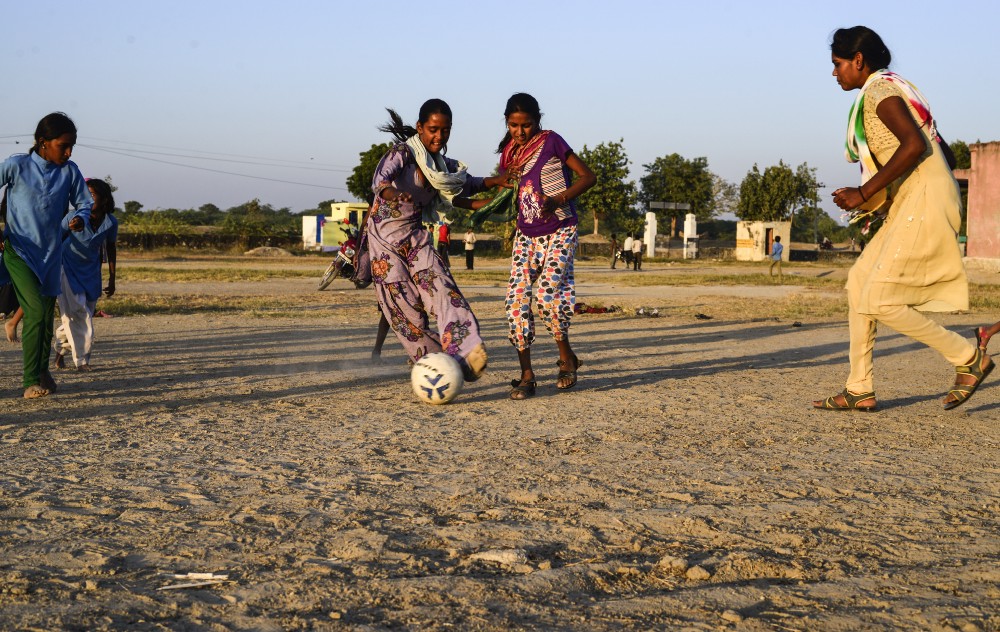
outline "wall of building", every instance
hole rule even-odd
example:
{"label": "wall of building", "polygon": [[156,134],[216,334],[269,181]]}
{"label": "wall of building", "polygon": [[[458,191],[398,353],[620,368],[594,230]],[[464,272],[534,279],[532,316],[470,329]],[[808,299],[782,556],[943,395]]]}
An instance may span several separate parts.
{"label": "wall of building", "polygon": [[969,184],[968,188],[967,231],[968,235],[966,256],[974,258],[1000,259],[1000,141],[978,143],[970,145],[972,168],[955,175],[959,177],[966,176]]}
{"label": "wall of building", "polygon": [[782,260],[788,262],[790,253],[790,240],[791,222],[787,221],[769,222],[753,222],[741,221],[737,223],[736,258],[740,261],[762,261],[768,258],[771,248],[771,243],[768,239],[769,233],[772,240],[776,236],[780,236],[783,245]]}

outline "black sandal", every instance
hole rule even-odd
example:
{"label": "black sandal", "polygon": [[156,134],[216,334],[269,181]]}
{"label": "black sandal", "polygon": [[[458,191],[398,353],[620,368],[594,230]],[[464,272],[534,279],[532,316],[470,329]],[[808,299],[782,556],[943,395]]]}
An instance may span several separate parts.
{"label": "black sandal", "polygon": [[512,389],[510,393],[510,399],[515,400],[523,400],[534,396],[536,392],[536,381],[532,380],[525,383],[521,380],[512,380],[511,383]]}
{"label": "black sandal", "polygon": [[[573,359],[574,367],[571,371],[565,367],[567,363],[562,360],[557,361],[557,367],[560,369],[557,376],[557,388],[561,390],[567,390],[574,387],[577,382],[577,371],[582,366],[582,362],[574,354]],[[569,383],[565,385],[560,385],[558,382],[565,379],[570,379]]]}
{"label": "black sandal", "polygon": [[[951,410],[959,406],[969,399],[995,367],[994,362],[987,356],[981,347],[977,347],[975,355],[971,364],[956,366],[956,382],[947,394],[954,395],[956,399],[944,403],[944,410]],[[976,379],[970,384],[959,383],[957,378],[961,375],[970,375]],[[985,356],[988,361],[986,368],[982,368],[982,362]]]}
{"label": "black sandal", "polygon": [[[855,395],[845,389],[837,395],[831,396],[820,402],[814,402],[814,408],[822,410],[845,411],[852,410],[856,410],[864,412],[874,412],[879,409],[874,391]],[[870,406],[858,406],[859,403],[868,400],[876,400],[875,404]],[[845,403],[842,405],[835,400],[838,395],[843,397]]]}

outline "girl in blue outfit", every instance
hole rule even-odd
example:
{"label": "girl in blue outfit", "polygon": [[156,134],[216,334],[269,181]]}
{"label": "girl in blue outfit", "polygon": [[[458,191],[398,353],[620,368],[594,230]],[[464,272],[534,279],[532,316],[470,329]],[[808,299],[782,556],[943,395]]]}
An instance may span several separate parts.
{"label": "girl in blue outfit", "polygon": [[[11,281],[24,314],[22,332],[24,398],[42,397],[56,390],[56,384],[47,368],[53,336],[54,306],[59,293],[62,262],[61,230],[81,231],[90,220],[92,199],[80,170],[70,159],[77,137],[77,130],[71,119],[63,113],[51,113],[39,122],[34,135],[35,142],[28,154],[13,155],[0,164],[0,186],[8,186],[8,213],[0,273],[0,283]],[[76,211],[66,213],[71,205]]]}
{"label": "girl in blue outfit", "polygon": [[65,368],[64,356],[70,351],[75,367],[81,371],[91,371],[90,357],[94,334],[93,316],[95,312],[97,300],[101,295],[101,279],[102,251],[106,249],[109,266],[109,282],[105,292],[110,298],[115,292],[117,221],[113,214],[114,202],[110,185],[103,180],[87,179],[87,186],[95,202],[89,219],[82,231],[69,233],[63,242],[62,261],[61,292],[58,298],[62,324],[55,332],[58,340],[55,364],[58,368]]}

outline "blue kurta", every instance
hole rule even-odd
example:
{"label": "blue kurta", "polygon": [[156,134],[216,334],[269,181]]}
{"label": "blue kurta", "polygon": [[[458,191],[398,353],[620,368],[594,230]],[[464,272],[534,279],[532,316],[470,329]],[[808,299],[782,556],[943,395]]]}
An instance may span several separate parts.
{"label": "blue kurta", "polygon": [[69,232],[63,243],[62,258],[63,266],[68,282],[74,293],[85,294],[87,301],[97,301],[101,294],[101,253],[103,244],[116,242],[118,233],[118,221],[113,215],[108,214],[96,230],[92,229],[90,221],[86,223],[84,230],[77,232]]}
{"label": "blue kurta", "polygon": [[[0,185],[8,186],[8,208],[5,235],[14,249],[40,281],[42,296],[58,296],[60,289],[60,272],[62,265],[62,231],[68,230],[68,222],[75,217],[81,217],[88,226],[93,201],[80,170],[71,160],[59,166],[33,153],[13,155],[0,164]],[[0,283],[10,282],[5,266],[0,265]],[[67,213],[71,205],[76,212]]]}

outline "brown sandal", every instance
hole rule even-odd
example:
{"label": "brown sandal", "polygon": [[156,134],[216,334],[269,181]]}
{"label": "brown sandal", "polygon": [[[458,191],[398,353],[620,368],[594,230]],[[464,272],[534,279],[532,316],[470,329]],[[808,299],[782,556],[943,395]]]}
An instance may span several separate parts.
{"label": "brown sandal", "polygon": [[[814,401],[813,404],[815,409],[826,410],[840,411],[857,410],[863,412],[874,412],[878,410],[878,406],[874,392],[870,392],[859,394],[852,394],[845,388],[842,392],[837,395],[831,396],[822,401]],[[876,403],[870,406],[859,406],[860,402],[872,400]],[[844,404],[838,403],[836,399],[839,396],[843,398]]]}
{"label": "brown sandal", "polygon": [[512,380],[511,383],[512,389],[510,393],[510,399],[515,400],[523,400],[534,396],[536,392],[536,380],[525,382],[522,380]]}
{"label": "brown sandal", "polygon": [[[567,390],[574,387],[577,382],[577,371],[582,365],[582,363],[575,354],[572,358],[574,366],[572,370],[567,368],[567,363],[562,360],[557,361],[557,367],[560,369],[557,376],[557,388],[561,390]],[[561,386],[558,382],[569,378],[569,383]]]}
{"label": "brown sandal", "polygon": [[[969,399],[983,382],[991,373],[996,365],[985,353],[982,347],[977,347],[973,360],[967,365],[956,366],[956,381],[948,393],[948,397],[953,395],[955,399],[944,403],[944,410],[951,410],[959,406]],[[971,383],[959,383],[958,378],[962,375],[969,375],[976,379]],[[988,363],[986,367],[982,367],[984,356]]]}

